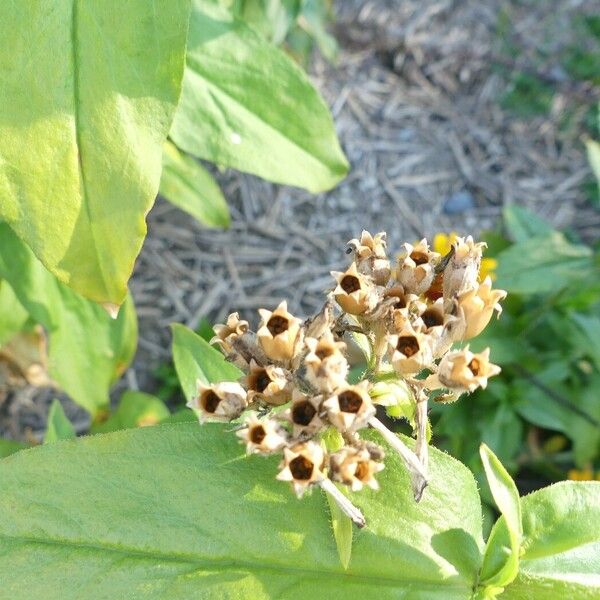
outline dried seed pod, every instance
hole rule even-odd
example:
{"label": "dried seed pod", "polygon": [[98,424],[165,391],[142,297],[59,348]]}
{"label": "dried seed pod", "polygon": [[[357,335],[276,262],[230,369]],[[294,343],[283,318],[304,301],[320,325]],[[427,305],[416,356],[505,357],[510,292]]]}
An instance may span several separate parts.
{"label": "dried seed pod", "polygon": [[259,419],[254,412],[245,419],[245,427],[235,433],[246,445],[247,454],[269,454],[281,450],[287,443],[287,433],[276,420],[265,418]]}
{"label": "dried seed pod", "polygon": [[468,236],[467,238],[458,237],[452,245],[453,252],[443,272],[443,296],[446,302],[448,302],[457,295],[463,292],[477,287],[480,264],[483,250],[486,246],[485,242],[475,243],[472,237]]}
{"label": "dried seed pod", "polygon": [[402,375],[415,374],[431,364],[433,360],[432,338],[422,333],[414,328],[410,325],[406,325],[398,334],[388,336],[388,342],[391,355],[391,361],[395,370]]}
{"label": "dried seed pod", "polygon": [[349,486],[352,491],[360,491],[365,485],[375,490],[379,489],[379,485],[374,476],[385,467],[382,463],[374,461],[369,452],[365,449],[359,449],[352,447],[345,447],[330,456],[330,476],[333,480]]}
{"label": "dried seed pod", "polygon": [[375,288],[370,278],[358,272],[356,264],[352,263],[346,272],[331,272],[331,275],[336,279],[337,285],[333,292],[334,298],[343,310],[347,313],[355,315],[360,315],[373,309],[378,303],[379,297]]}
{"label": "dried seed pod", "polygon": [[238,383],[232,382],[224,382],[207,385],[197,380],[198,395],[186,405],[197,412],[201,423],[207,420],[224,421],[229,421],[240,416],[247,406],[247,394],[243,387]]}
{"label": "dried seed pod", "polygon": [[211,344],[215,343],[219,345],[225,354],[229,354],[233,352],[232,341],[236,338],[247,332],[249,328],[248,322],[239,318],[239,313],[235,312],[229,315],[225,324],[216,324],[213,328],[215,335],[210,341]]}
{"label": "dried seed pod", "polygon": [[322,396],[311,397],[295,389],[293,393],[292,401],[290,407],[281,415],[292,424],[292,435],[296,438],[308,438],[312,436],[323,428],[324,424],[319,415]]}
{"label": "dried seed pod", "polygon": [[442,385],[454,391],[463,392],[472,392],[479,387],[485,388],[488,382],[488,378],[496,375],[501,371],[500,367],[489,362],[489,347],[479,353],[472,353],[467,345],[464,349],[448,353],[441,361],[438,370],[437,376]]}
{"label": "dried seed pod", "polygon": [[444,307],[444,300],[441,298],[428,305],[423,303],[420,310],[418,319],[415,323],[415,328],[424,334],[430,336],[432,352],[434,358],[439,358],[449,351],[453,342],[459,340],[464,331],[464,319],[445,312]]}
{"label": "dried seed pod", "polygon": [[381,232],[373,236],[368,232],[363,230],[360,239],[354,238],[347,243],[354,251],[355,255],[354,259],[357,266],[358,272],[371,277],[377,285],[385,286],[389,280],[391,272],[390,262],[386,254],[386,232]]}
{"label": "dried seed pod", "polygon": [[348,363],[342,351],[346,349],[346,343],[335,340],[332,333],[328,330],[320,339],[306,338],[305,342],[309,351],[305,358],[307,380],[319,390],[325,392],[331,392],[344,384],[348,373]]}
{"label": "dried seed pod", "polygon": [[301,320],[293,316],[287,309],[287,302],[283,300],[274,311],[270,311],[263,309],[259,309],[259,313],[262,319],[257,334],[260,343],[266,355],[272,360],[286,362],[292,359],[297,349],[299,343]]}
{"label": "dried seed pod", "polygon": [[363,381],[356,385],[346,386],[337,390],[335,394],[323,402],[323,408],[327,410],[327,415],[330,422],[341,432],[353,432],[367,426],[370,418],[375,415],[375,409],[368,392],[369,385],[369,381]]}
{"label": "dried seed pod", "polygon": [[487,325],[491,319],[493,312],[497,311],[498,317],[502,311],[499,302],[506,298],[507,292],[503,290],[493,290],[491,278],[487,276],[482,283],[459,294],[457,298],[459,316],[464,320],[466,326],[462,336],[463,339],[470,339],[480,334]]}
{"label": "dried seed pod", "polygon": [[436,265],[440,258],[439,254],[430,250],[429,246],[426,239],[422,239],[418,244],[414,245],[406,243],[404,245],[405,250],[399,261],[397,272],[397,280],[403,287],[405,292],[420,295],[426,292],[433,282],[435,274],[434,270]]}
{"label": "dried seed pod", "polygon": [[248,390],[248,403],[253,402],[257,400],[261,400],[267,404],[274,406],[278,406],[286,403],[291,399],[292,391],[292,385],[290,373],[279,367],[273,365],[269,365],[265,367],[257,365],[253,360],[250,365],[250,370],[243,382]]}
{"label": "dried seed pod", "polygon": [[277,476],[278,480],[291,482],[294,490],[297,496],[301,497],[311,485],[318,483],[325,479],[324,471],[325,465],[325,453],[320,444],[310,441],[298,444],[290,448],[284,448],[284,458],[280,466],[280,471]]}

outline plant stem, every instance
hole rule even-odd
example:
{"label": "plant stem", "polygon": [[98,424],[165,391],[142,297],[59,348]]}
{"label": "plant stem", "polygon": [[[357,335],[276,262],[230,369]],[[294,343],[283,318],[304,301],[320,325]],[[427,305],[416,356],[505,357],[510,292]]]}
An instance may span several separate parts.
{"label": "plant stem", "polygon": [[354,506],[350,501],[336,486],[330,479],[325,479],[318,483],[324,491],[333,499],[345,515],[347,516],[360,528],[364,527],[367,524],[365,518],[359,509]]}
{"label": "plant stem", "polygon": [[415,416],[417,427],[416,450],[416,454],[423,467],[425,474],[427,474],[428,466],[428,453],[427,430],[427,414],[428,400],[427,395],[421,391],[418,398],[417,403]]}
{"label": "plant stem", "polygon": [[423,466],[415,454],[400,438],[381,423],[375,416],[369,420],[369,424],[380,433],[387,443],[399,454],[410,474],[415,501],[419,502],[428,483],[426,473]]}

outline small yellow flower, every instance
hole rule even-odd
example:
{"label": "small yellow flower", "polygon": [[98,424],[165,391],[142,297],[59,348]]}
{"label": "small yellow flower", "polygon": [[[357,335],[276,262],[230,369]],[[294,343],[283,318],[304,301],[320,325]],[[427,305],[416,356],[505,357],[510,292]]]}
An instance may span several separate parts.
{"label": "small yellow flower", "polygon": [[600,481],[600,472],[596,473],[596,475],[594,478],[594,472],[590,465],[581,470],[575,469],[568,470],[567,477],[569,480],[578,481],[591,481],[596,480]]}

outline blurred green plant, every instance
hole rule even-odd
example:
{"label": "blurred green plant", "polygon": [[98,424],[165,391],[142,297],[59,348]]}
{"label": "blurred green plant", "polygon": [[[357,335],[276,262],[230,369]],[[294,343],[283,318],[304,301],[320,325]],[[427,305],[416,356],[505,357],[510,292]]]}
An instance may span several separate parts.
{"label": "blurred green plant", "polygon": [[450,452],[470,467],[481,480],[483,475],[478,461],[478,447],[481,442],[488,444],[517,479],[523,491],[565,478],[572,467],[582,469],[600,466],[600,343],[600,251],[569,238],[566,234],[553,230],[548,223],[521,207],[512,204],[505,209],[502,230],[485,235],[490,254],[498,260],[496,285],[509,292],[501,318],[494,322],[470,345],[476,350],[489,346],[493,347],[495,361],[502,366],[502,373],[492,381],[485,391],[477,391],[464,402],[432,411],[436,436],[434,443]]}

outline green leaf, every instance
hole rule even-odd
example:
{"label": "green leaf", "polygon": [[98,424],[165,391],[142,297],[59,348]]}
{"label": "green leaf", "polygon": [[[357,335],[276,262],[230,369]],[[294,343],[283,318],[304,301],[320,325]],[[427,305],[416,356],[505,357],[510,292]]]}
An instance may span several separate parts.
{"label": "green leaf", "polygon": [[222,353],[214,348],[200,336],[188,328],[180,324],[172,324],[173,342],[173,358],[175,366],[186,400],[190,400],[197,394],[197,379],[204,383],[237,380],[244,374],[237,367],[226,361]]}
{"label": "green leaf", "polygon": [[591,249],[585,246],[570,244],[560,232],[553,232],[542,236],[538,236],[513,245],[498,255],[498,262],[496,286],[514,293],[529,294],[555,292],[566,286],[573,284],[578,280],[591,277],[593,265]]}
{"label": "green leaf", "polygon": [[0,223],[0,275],[10,283],[17,298],[33,319],[45,328],[49,336],[49,358],[50,374],[75,401],[94,415],[100,407],[107,406],[109,401],[108,392],[112,383],[126,369],[135,352],[137,337],[137,324],[134,305],[129,297],[122,307],[117,318],[113,319],[98,305],[78,295],[48,272],[35,257],[32,252],[11,230],[5,223]]}
{"label": "green leaf", "polygon": [[3,458],[29,447],[26,443],[16,441],[3,438],[0,438],[0,458]]}
{"label": "green leaf", "polygon": [[298,186],[316,192],[332,188],[347,174],[348,164],[337,139],[331,115],[325,103],[302,70],[284,53],[272,45],[244,23],[202,0],[194,0],[190,24],[187,58],[182,94],[170,134],[177,146],[198,157],[254,174],[275,182]]}
{"label": "green leaf", "polygon": [[549,223],[527,209],[515,204],[509,204],[504,207],[503,214],[504,224],[510,236],[514,242],[523,242],[537,236],[550,234],[553,230]]}
{"label": "green leaf", "polygon": [[467,469],[445,454],[431,448],[431,483],[419,505],[413,501],[408,475],[392,452],[380,477],[381,491],[364,490],[351,496],[367,516],[368,527],[356,533],[352,559],[347,572],[340,566],[323,493],[318,490],[298,501],[285,483],[275,481],[279,457],[247,456],[228,426],[183,424],[149,427],[84,438],[20,452],[0,462],[0,546],[1,598],[101,598],[172,599],[181,598],[251,598],[255,600],[278,598],[387,599],[468,600],[481,560],[481,510],[474,480]]}
{"label": "green leaf", "polygon": [[575,313],[570,316],[577,326],[581,337],[581,347],[585,349],[585,354],[589,355],[597,367],[600,371],[600,318],[594,315],[586,315]]}
{"label": "green leaf", "polygon": [[[519,574],[515,581],[506,588],[501,600],[545,600],[563,598],[571,600],[592,600],[600,597],[600,482],[562,482],[527,495],[522,500],[523,540]],[[502,517],[500,522],[506,527]]]}
{"label": "green leaf", "polygon": [[600,143],[590,139],[585,140],[586,145],[588,161],[597,180],[600,186]]}
{"label": "green leaf", "polygon": [[6,281],[0,281],[0,346],[6,343],[16,334],[24,329],[29,319],[29,315],[17,298],[13,290]]}
{"label": "green leaf", "polygon": [[48,416],[47,429],[44,440],[44,443],[52,443],[57,441],[73,439],[77,436],[72,424],[67,417],[60,402],[56,398],[52,404]]}
{"label": "green leaf", "polygon": [[154,425],[166,419],[170,416],[170,412],[163,402],[158,398],[149,394],[137,391],[127,391],[122,396],[115,412],[105,421],[101,423],[97,423],[92,426],[92,433],[103,433],[144,426]]}
{"label": "green leaf", "polygon": [[480,586],[494,590],[505,587],[516,577],[519,567],[519,552],[522,535],[521,511],[519,495],[515,483],[493,452],[483,443],[480,448],[480,454],[488,484],[495,502],[504,518],[508,531],[508,544],[505,536],[500,535],[495,525],[486,546],[480,578]]}
{"label": "green leaf", "polygon": [[25,2],[0,2],[0,64],[3,98],[0,108],[0,215],[8,223],[52,273],[76,291],[97,302],[119,305],[127,298],[127,282],[146,233],[145,216],[152,205],[159,187],[162,149],[180,93],[190,0],[155,2],[143,0],[87,2],[79,0],[29,0]]}
{"label": "green leaf", "polygon": [[172,203],[192,216],[205,225],[211,227],[228,227],[230,222],[229,210],[225,199],[217,183],[209,172],[198,162],[194,159],[181,153],[172,143],[168,142],[164,145],[163,160],[163,167],[160,185],[160,194]]}

